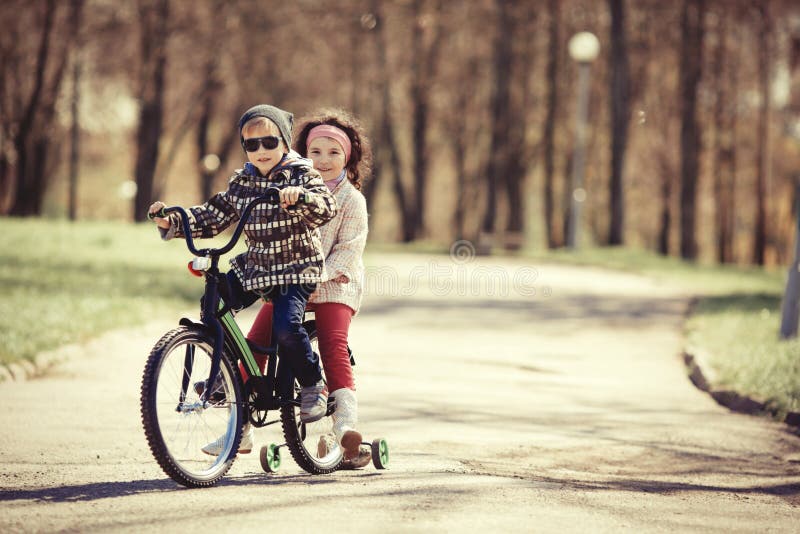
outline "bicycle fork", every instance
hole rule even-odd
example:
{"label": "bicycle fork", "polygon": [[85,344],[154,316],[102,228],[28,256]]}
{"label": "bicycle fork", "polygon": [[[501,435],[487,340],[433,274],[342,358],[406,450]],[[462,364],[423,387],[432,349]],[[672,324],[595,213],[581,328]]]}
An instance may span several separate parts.
{"label": "bicycle fork", "polygon": [[202,316],[201,318],[203,322],[211,331],[213,339],[213,349],[211,363],[211,367],[206,385],[200,399],[203,404],[207,402],[212,390],[219,372],[220,364],[223,351],[224,337],[224,333],[222,325],[216,314],[219,304],[219,286],[218,273],[215,263],[206,275],[206,285],[205,298],[203,299]]}

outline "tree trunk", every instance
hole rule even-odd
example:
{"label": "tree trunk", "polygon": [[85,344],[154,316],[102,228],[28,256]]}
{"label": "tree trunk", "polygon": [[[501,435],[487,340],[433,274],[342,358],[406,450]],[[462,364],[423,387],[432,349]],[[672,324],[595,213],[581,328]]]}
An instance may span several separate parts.
{"label": "tree trunk", "polygon": [[466,136],[461,132],[451,131],[451,146],[453,147],[454,159],[454,163],[457,181],[456,186],[456,207],[453,218],[455,230],[455,239],[460,240],[464,238],[465,232],[466,198],[467,185],[465,182],[466,170],[466,166],[464,153],[466,149]]}
{"label": "tree trunk", "polygon": [[558,79],[560,28],[560,0],[548,0],[548,11],[550,16],[549,31],[549,50],[546,70],[547,96],[546,113],[543,136],[544,178],[544,207],[545,229],[548,248],[553,249],[561,245],[556,236],[554,184],[555,130],[558,111],[559,93],[557,85]]}
{"label": "tree trunk", "polygon": [[412,143],[414,186],[413,202],[415,206],[413,239],[425,234],[426,189],[429,155],[427,137],[429,118],[429,105],[432,81],[441,44],[442,29],[441,20],[440,3],[436,2],[434,19],[433,40],[429,45],[425,44],[424,8],[425,0],[415,0],[412,10],[415,17],[412,41],[412,56],[413,60],[411,89],[412,121]]}
{"label": "tree trunk", "polygon": [[215,174],[219,167],[215,168],[210,168],[204,158],[209,154],[209,143],[208,136],[210,123],[213,115],[215,100],[211,90],[212,80],[214,76],[214,63],[212,59],[206,64],[205,74],[206,78],[205,87],[202,98],[201,113],[198,123],[196,138],[197,155],[199,166],[201,199],[205,200],[210,198]]}
{"label": "tree trunk", "polygon": [[704,0],[684,0],[681,21],[682,40],[680,56],[682,116],[680,143],[681,155],[681,187],[680,191],[681,209],[680,253],[682,258],[690,260],[697,258],[696,226],[696,204],[701,138],[700,129],[697,119],[697,94],[702,72],[704,7]]}
{"label": "tree trunk", "polygon": [[727,55],[730,45],[728,37],[729,32],[728,15],[723,12],[718,14],[719,22],[717,30],[718,37],[713,59],[713,74],[715,99],[714,114],[714,144],[712,166],[712,174],[714,181],[715,218],[716,236],[716,258],[719,263],[729,263],[733,261],[733,253],[734,191],[736,109],[736,73],[731,58]]}
{"label": "tree trunk", "polygon": [[167,25],[169,18],[169,0],[158,0],[155,9],[149,9],[150,5],[141,0],[139,4],[141,26],[141,51],[142,65],[139,96],[141,104],[136,139],[135,179],[137,188],[133,206],[135,221],[142,221],[146,219],[148,206],[155,200],[153,193],[154,179],[159,155],[159,147],[163,126],[163,105],[165,86],[166,60],[166,51],[168,36]]}
{"label": "tree trunk", "polygon": [[769,128],[769,122],[771,102],[770,91],[770,69],[771,55],[769,39],[770,35],[770,16],[767,3],[759,6],[760,24],[758,39],[758,78],[761,103],[757,126],[756,184],[755,195],[755,227],[753,245],[752,263],[759,265],[764,265],[766,244],[767,240],[766,215],[767,209],[766,205],[767,185],[769,174],[769,153],[770,149]]}
{"label": "tree trunk", "polygon": [[[80,28],[83,0],[72,0],[70,4],[69,25],[66,33],[67,37],[59,42],[59,46],[55,50],[55,67],[48,81],[47,73],[50,54],[48,50],[50,37],[43,37],[36,77],[34,91],[30,103],[23,116],[24,127],[19,130],[20,143],[16,146],[23,151],[19,154],[18,179],[22,187],[18,187],[15,203],[11,212],[18,215],[40,215],[53,170],[48,167],[48,156],[52,154],[52,149],[48,151],[50,137],[61,133],[43,118],[48,120],[56,115],[55,110],[62,82],[69,62],[70,52]],[[46,6],[45,21],[45,33],[52,34],[52,20],[48,21],[48,17],[53,17],[56,7],[47,2]]]}
{"label": "tree trunk", "polygon": [[563,224],[561,228],[563,239],[563,243],[566,247],[567,236],[569,232],[570,221],[572,220],[573,202],[573,192],[569,184],[573,173],[574,160],[573,155],[569,151],[565,151],[563,155],[564,159],[564,187],[562,191],[562,199],[563,205],[562,209],[563,215],[561,223]]}
{"label": "tree trunk", "polygon": [[[365,100],[367,104],[364,113],[370,115],[370,122],[374,131],[371,176],[366,177],[361,190],[369,207],[373,204],[378,186],[384,174],[384,167],[379,156],[379,144],[383,140],[379,137],[382,120],[382,108],[379,112],[378,107],[382,107],[382,100],[378,98],[369,98]],[[373,50],[377,52],[380,45],[382,28],[377,28],[380,14],[377,10],[377,1],[373,0],[371,7],[373,19],[366,18],[359,20],[360,27],[369,34],[360,44],[367,50]],[[365,68],[373,69],[378,73],[382,73],[382,66],[379,62],[381,54],[377,53],[371,56],[362,55],[362,63]],[[377,76],[367,83],[366,93],[381,92],[382,82]]]}
{"label": "tree trunk", "polygon": [[34,69],[35,73],[34,85],[27,103],[24,108],[17,132],[13,141],[16,154],[16,186],[10,214],[20,216],[26,216],[35,215],[35,178],[30,171],[29,150],[35,130],[35,122],[45,86],[45,76],[50,56],[50,39],[52,32],[56,5],[54,0],[46,0],[45,5],[44,20]]}
{"label": "tree trunk", "polygon": [[376,50],[380,76],[382,106],[380,134],[381,144],[389,152],[391,169],[393,176],[393,188],[401,217],[401,239],[405,242],[413,241],[415,234],[415,218],[409,209],[405,189],[402,180],[401,160],[396,138],[395,129],[391,114],[391,101],[390,82],[391,78],[388,67],[387,38],[379,0],[373,0],[372,8],[376,19]]}
{"label": "tree trunk", "polygon": [[[197,128],[196,143],[199,165],[199,171],[201,200],[204,201],[212,196],[214,181],[220,169],[226,169],[231,153],[235,148],[240,146],[239,132],[234,128],[227,128],[228,134],[220,140],[216,149],[210,148],[209,131],[210,123],[213,117],[213,112],[216,107],[216,89],[219,82],[212,72],[209,79],[209,85],[203,98],[203,105]],[[203,159],[210,154],[216,155],[219,159],[217,168],[208,167]]]}
{"label": "tree trunk", "polygon": [[736,232],[735,228],[736,222],[737,162],[738,130],[738,118],[737,103],[739,99],[739,73],[738,64],[740,60],[742,43],[734,32],[733,39],[735,45],[730,51],[732,55],[729,58],[727,73],[729,92],[728,100],[730,104],[726,115],[728,122],[725,128],[729,135],[726,139],[727,145],[723,151],[723,157],[721,161],[721,171],[723,175],[724,197],[726,205],[723,210],[725,217],[722,221],[724,230],[723,261],[727,263],[732,263],[736,262],[735,245]]}
{"label": "tree trunk", "polygon": [[511,7],[503,0],[494,0],[498,13],[494,45],[494,83],[491,101],[492,119],[490,149],[486,172],[487,188],[485,213],[481,229],[482,234],[478,247],[481,253],[488,253],[494,239],[497,215],[497,188],[505,185],[508,159],[507,128],[510,123],[510,106],[513,53],[512,47],[514,28],[514,20],[511,14]]}
{"label": "tree trunk", "polygon": [[78,169],[80,153],[80,121],[79,114],[80,92],[80,86],[82,66],[82,62],[79,54],[75,54],[73,67],[72,84],[71,107],[70,150],[68,184],[68,216],[70,221],[77,221],[78,191]]}
{"label": "tree trunk", "polygon": [[624,0],[609,0],[611,15],[611,51],[609,57],[610,64],[611,142],[610,210],[608,244],[621,246],[624,242],[624,164],[630,111],[629,92],[629,65],[625,21]]}
{"label": "tree trunk", "polygon": [[[448,137],[452,148],[456,178],[456,206],[453,218],[456,240],[464,239],[466,232],[466,216],[468,209],[468,194],[474,187],[473,179],[468,179],[466,157],[469,149],[471,133],[469,120],[470,114],[463,111],[473,108],[473,88],[465,84],[460,84],[454,97],[454,105],[452,109],[452,117],[448,122]],[[479,75],[479,63],[477,58],[473,56],[469,61],[467,69],[469,79],[477,79]]]}
{"label": "tree trunk", "polygon": [[[515,99],[510,93],[509,112],[507,127],[507,161],[504,165],[506,170],[505,189],[507,195],[508,213],[504,246],[507,250],[517,250],[524,245],[525,202],[524,187],[529,164],[532,159],[526,143],[529,109],[535,107],[531,101],[530,81],[534,63],[536,41],[530,39],[520,49],[517,65],[513,69],[518,75],[518,79],[510,82],[517,88]],[[528,4],[520,3],[511,14],[513,20],[519,21],[510,31],[521,27],[526,30],[535,26],[536,10]]]}
{"label": "tree trunk", "polygon": [[350,70],[349,76],[350,80],[350,110],[354,116],[360,116],[359,93],[362,83],[360,74],[363,66],[360,53],[362,46],[363,36],[361,32],[362,28],[358,15],[352,19],[352,25],[349,33],[350,41],[350,52],[349,56]]}
{"label": "tree trunk", "polygon": [[658,241],[658,252],[664,256],[668,256],[670,252],[670,235],[672,220],[672,192],[673,170],[669,162],[667,154],[661,152],[659,170],[662,177],[660,195],[661,212],[660,217],[660,225]]}

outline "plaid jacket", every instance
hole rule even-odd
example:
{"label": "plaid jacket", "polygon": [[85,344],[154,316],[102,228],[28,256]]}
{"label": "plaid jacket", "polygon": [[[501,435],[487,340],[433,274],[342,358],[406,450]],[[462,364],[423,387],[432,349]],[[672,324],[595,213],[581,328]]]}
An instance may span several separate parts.
{"label": "plaid jacket", "polygon": [[[287,211],[279,206],[263,203],[253,209],[244,228],[248,250],[232,259],[231,264],[245,290],[258,292],[277,285],[318,283],[323,280],[324,257],[317,228],[332,218],[337,210],[335,199],[309,161],[291,151],[266,177],[260,176],[249,162],[243,169],[236,170],[230,179],[228,189],[215,195],[203,205],[189,208],[190,227],[194,238],[208,238],[213,237],[238,220],[249,202],[265,193],[268,187],[283,188],[290,185],[305,188],[307,201]],[[171,229],[164,234],[164,239],[183,236],[179,215],[170,214]]]}
{"label": "plaid jacket", "polygon": [[[327,303],[332,302],[344,304],[357,313],[360,306],[364,289],[365,267],[362,259],[368,233],[368,215],[365,198],[347,179],[343,179],[333,191],[338,208],[337,216],[320,228],[321,237],[326,266],[326,281],[319,285],[316,292],[310,297],[309,302],[318,303]],[[332,280],[343,275],[349,280],[343,284]]]}

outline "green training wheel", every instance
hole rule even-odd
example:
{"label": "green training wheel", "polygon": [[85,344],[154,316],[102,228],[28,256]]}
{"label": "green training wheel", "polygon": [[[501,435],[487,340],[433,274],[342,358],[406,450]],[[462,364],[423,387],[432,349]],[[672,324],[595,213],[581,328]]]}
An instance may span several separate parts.
{"label": "green training wheel", "polygon": [[279,446],[273,443],[262,447],[260,453],[260,462],[265,472],[270,473],[277,473],[281,464],[281,460]]}
{"label": "green training wheel", "polygon": [[385,439],[377,438],[371,442],[372,461],[376,469],[385,469],[389,462],[389,452],[388,445]]}

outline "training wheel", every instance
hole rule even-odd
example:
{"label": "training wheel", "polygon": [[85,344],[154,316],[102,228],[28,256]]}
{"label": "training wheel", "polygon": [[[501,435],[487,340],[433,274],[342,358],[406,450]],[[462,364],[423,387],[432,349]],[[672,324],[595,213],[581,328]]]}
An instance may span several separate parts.
{"label": "training wheel", "polygon": [[377,438],[371,442],[372,461],[376,469],[385,469],[389,462],[389,452],[388,445],[385,439]]}
{"label": "training wheel", "polygon": [[263,446],[260,451],[260,462],[265,472],[271,473],[275,473],[279,470],[281,462],[279,447],[273,443],[267,446]]}

